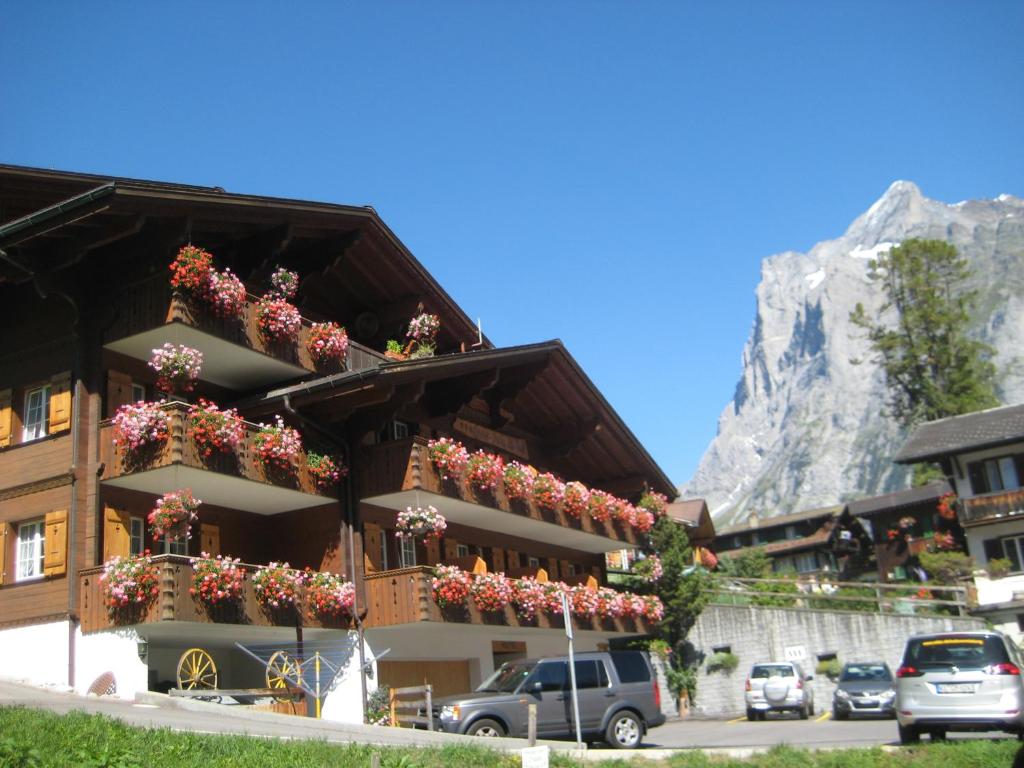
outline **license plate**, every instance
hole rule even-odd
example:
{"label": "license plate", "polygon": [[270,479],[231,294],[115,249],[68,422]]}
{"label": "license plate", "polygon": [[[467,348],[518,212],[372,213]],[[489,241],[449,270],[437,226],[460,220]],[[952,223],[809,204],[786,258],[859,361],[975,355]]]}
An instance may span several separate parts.
{"label": "license plate", "polygon": [[878,701],[875,699],[857,699],[854,704],[864,707],[872,707],[878,705]]}
{"label": "license plate", "polygon": [[974,693],[976,688],[976,684],[964,683],[960,683],[958,684],[937,684],[937,692],[946,694],[969,693]]}

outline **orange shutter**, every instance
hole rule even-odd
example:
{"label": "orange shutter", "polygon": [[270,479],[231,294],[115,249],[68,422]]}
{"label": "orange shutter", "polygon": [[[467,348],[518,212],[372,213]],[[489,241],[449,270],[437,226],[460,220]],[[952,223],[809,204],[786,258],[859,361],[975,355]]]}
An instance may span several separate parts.
{"label": "orange shutter", "polygon": [[492,549],[492,557],[494,570],[497,572],[506,572],[506,564],[505,553],[503,549],[496,547]]}
{"label": "orange shutter", "polygon": [[8,388],[0,391],[0,448],[10,446],[13,427],[12,390]]}
{"label": "orange shutter", "polygon": [[44,575],[48,577],[57,576],[65,574],[67,569],[67,510],[56,510],[46,514],[45,519],[44,546]]}
{"label": "orange shutter", "polygon": [[514,550],[509,550],[507,559],[508,561],[508,568],[513,569],[520,568],[521,566],[520,556],[518,552]]}
{"label": "orange shutter", "polygon": [[380,558],[381,550],[382,534],[380,526],[367,522],[364,526],[363,540],[364,546],[364,568],[367,573],[375,572],[381,570],[381,565]]}
{"label": "orange shutter", "polygon": [[71,425],[71,381],[70,372],[63,372],[52,377],[51,382],[51,390],[49,408],[49,435],[64,431],[69,430]]}
{"label": "orange shutter", "polygon": [[221,554],[219,530],[219,526],[212,524],[203,523],[200,527],[200,540],[201,546],[200,551],[214,557]]}
{"label": "orange shutter", "polygon": [[438,539],[434,538],[430,538],[425,542],[426,554],[426,564],[429,566],[435,566],[439,564],[440,560],[440,543]]}
{"label": "orange shutter", "polygon": [[453,560],[458,557],[458,548],[457,550],[458,542],[453,538],[449,537],[445,537],[444,542],[444,558],[446,562]]}
{"label": "orange shutter", "polygon": [[108,371],[106,412],[108,417],[113,417],[119,407],[132,402],[132,379],[130,375],[114,370]]}
{"label": "orange shutter", "polygon": [[478,556],[474,556],[471,571],[474,575],[480,575],[488,573],[487,565],[483,558]]}
{"label": "orange shutter", "polygon": [[[560,574],[558,564],[558,560],[554,558],[548,558],[548,566],[547,570],[550,578],[556,580],[560,578]],[[563,577],[566,574],[562,574]]]}
{"label": "orange shutter", "polygon": [[[0,523],[0,585],[7,583],[6,565],[8,558],[8,547],[13,545],[13,534],[10,533],[12,529],[10,525],[6,523]],[[14,581],[12,576],[11,581]]]}
{"label": "orange shutter", "polygon": [[130,518],[127,512],[115,509],[111,507],[105,507],[104,516],[103,560],[105,562],[116,556],[127,557],[130,553]]}

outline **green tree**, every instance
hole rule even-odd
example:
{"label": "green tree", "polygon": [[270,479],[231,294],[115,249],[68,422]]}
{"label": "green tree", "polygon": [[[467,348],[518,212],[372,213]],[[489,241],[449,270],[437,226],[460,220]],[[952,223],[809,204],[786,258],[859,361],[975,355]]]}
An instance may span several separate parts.
{"label": "green tree", "polygon": [[964,287],[970,275],[967,261],[959,256],[955,246],[942,241],[910,239],[870,262],[870,276],[884,291],[883,312],[895,311],[895,327],[869,315],[860,303],[850,315],[851,321],[865,330],[886,375],[892,414],[905,426],[1000,405],[994,390],[995,367],[989,360],[994,351],[982,342],[969,339],[966,334],[975,293]]}
{"label": "green tree", "polygon": [[661,557],[664,575],[654,584],[654,591],[665,605],[665,618],[657,626],[658,636],[669,644],[678,657],[680,646],[695,623],[710,596],[712,577],[705,569],[693,567],[693,552],[686,533],[682,526],[667,516],[659,519],[650,533],[651,547]]}

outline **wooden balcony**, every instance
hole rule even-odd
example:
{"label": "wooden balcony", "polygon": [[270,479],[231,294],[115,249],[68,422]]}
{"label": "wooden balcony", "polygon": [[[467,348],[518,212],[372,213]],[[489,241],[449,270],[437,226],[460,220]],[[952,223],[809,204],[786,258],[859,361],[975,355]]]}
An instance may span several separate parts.
{"label": "wooden balcony", "polygon": [[159,495],[182,488],[190,488],[195,497],[207,503],[268,515],[334,503],[335,497],[319,489],[305,466],[298,467],[291,473],[269,470],[258,460],[252,443],[259,426],[247,422],[245,437],[232,453],[216,453],[204,458],[187,431],[188,404],[173,402],[165,406],[170,422],[169,436],[159,449],[128,460],[114,444],[110,419],[100,424],[100,457],[104,467],[101,481],[107,485]]}
{"label": "wooden balcony", "polygon": [[[367,628],[375,628],[411,624],[416,624],[422,629],[422,622],[450,623],[500,627],[547,629],[564,629],[564,616],[539,613],[532,621],[519,617],[512,606],[506,606],[503,612],[498,614],[482,614],[470,600],[466,606],[441,609],[431,597],[432,568],[417,566],[365,575],[366,612],[364,623]],[[573,616],[573,626],[578,631],[592,631],[623,635],[650,634],[653,630],[651,623],[643,618],[629,617],[609,618]]]}
{"label": "wooden balcony", "polygon": [[[340,367],[318,367],[309,356],[306,345],[311,323],[304,318],[297,342],[281,343],[268,341],[259,333],[256,313],[258,297],[249,295],[242,318],[238,320],[220,318],[171,289],[166,275],[161,274],[122,291],[113,301],[116,319],[104,338],[105,348],[141,360],[149,360],[153,350],[166,342],[182,344],[198,349],[204,354],[202,379],[233,390],[243,390],[297,378],[315,371],[327,374],[338,372]],[[383,354],[350,341],[346,366],[350,370],[377,367],[385,360]]]}
{"label": "wooden balcony", "polygon": [[361,488],[364,503],[400,511],[408,506],[434,506],[450,522],[593,553],[602,553],[638,544],[637,534],[631,526],[613,521],[597,522],[587,516],[577,519],[563,512],[544,509],[531,502],[508,499],[501,484],[494,492],[481,492],[453,479],[443,480],[428,457],[426,440],[417,437],[382,444],[366,449],[362,463]]}
{"label": "wooden balcony", "polygon": [[[213,606],[205,605],[190,594],[193,572],[189,558],[173,555],[153,557],[160,570],[159,593],[151,603],[140,610],[110,611],[104,602],[100,577],[103,572],[102,566],[81,570],[79,574],[80,584],[80,616],[82,633],[89,633],[122,627],[173,622],[192,622],[202,624],[223,624],[259,627],[285,627],[299,625],[312,628],[348,629],[351,620],[347,618],[325,619],[311,617],[304,607],[267,611],[257,602],[251,580],[246,576],[243,596],[239,601]],[[249,575],[257,566],[245,566]]]}
{"label": "wooden balcony", "polygon": [[960,516],[960,523],[965,526],[992,522],[1024,515],[1024,488],[1006,491],[996,492],[968,498],[962,499],[963,510]]}

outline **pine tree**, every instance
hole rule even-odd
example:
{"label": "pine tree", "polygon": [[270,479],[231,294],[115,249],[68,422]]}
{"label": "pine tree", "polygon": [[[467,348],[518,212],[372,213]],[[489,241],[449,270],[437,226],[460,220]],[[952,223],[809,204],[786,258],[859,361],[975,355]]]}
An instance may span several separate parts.
{"label": "pine tree", "polygon": [[864,329],[885,373],[892,415],[904,426],[975,411],[999,405],[994,389],[995,366],[989,360],[995,350],[982,342],[969,339],[966,334],[975,293],[964,288],[970,274],[967,261],[959,256],[955,247],[943,241],[910,239],[870,262],[870,277],[880,285],[885,295],[882,312],[895,311],[895,328],[869,316],[859,302],[850,316],[852,322]]}

